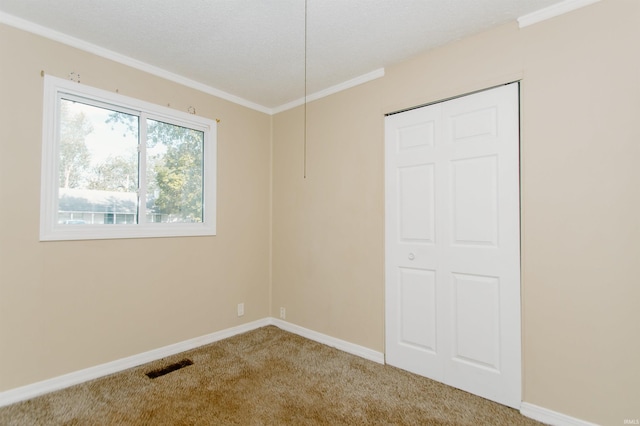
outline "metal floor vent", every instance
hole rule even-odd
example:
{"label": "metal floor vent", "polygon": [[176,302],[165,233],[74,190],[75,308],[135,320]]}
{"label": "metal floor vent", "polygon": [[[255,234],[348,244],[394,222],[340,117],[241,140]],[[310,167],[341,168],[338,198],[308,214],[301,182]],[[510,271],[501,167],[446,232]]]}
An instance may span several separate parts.
{"label": "metal floor vent", "polygon": [[154,379],[185,367],[194,364],[190,359],[184,359],[176,363],[172,364],[165,367],[147,372],[146,374],[149,378]]}

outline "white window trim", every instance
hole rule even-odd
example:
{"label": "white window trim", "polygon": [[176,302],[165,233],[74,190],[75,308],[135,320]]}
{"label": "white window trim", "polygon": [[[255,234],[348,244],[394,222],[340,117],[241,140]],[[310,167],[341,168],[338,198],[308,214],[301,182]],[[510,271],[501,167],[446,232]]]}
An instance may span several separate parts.
{"label": "white window trim", "polygon": [[[50,76],[44,76],[44,86],[41,185],[40,224],[40,241],[138,238],[169,237],[192,236],[208,236],[216,234],[216,221],[217,125],[216,121],[88,86],[79,83]],[[111,105],[115,108],[123,108],[136,111],[153,119],[204,131],[204,166],[203,223],[144,223],[121,225],[117,224],[99,225],[65,225],[57,223],[59,179],[59,119],[58,98],[60,94],[68,94]]]}

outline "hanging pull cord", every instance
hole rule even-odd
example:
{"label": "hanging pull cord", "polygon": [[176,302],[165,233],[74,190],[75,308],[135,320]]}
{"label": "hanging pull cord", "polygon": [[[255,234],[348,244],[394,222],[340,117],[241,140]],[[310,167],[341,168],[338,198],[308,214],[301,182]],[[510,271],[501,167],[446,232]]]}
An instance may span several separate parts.
{"label": "hanging pull cord", "polygon": [[304,19],[304,126],[303,149],[303,178],[306,179],[307,175],[307,14],[308,16],[307,9],[307,0],[305,0]]}

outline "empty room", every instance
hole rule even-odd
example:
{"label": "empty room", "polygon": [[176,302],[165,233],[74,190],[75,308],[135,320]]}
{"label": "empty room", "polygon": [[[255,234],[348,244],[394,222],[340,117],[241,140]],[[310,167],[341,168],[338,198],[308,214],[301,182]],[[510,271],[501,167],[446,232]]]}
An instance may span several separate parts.
{"label": "empty room", "polygon": [[492,424],[611,425],[640,424],[640,280],[630,271],[640,263],[640,0],[237,0],[84,1],[0,0],[0,424]]}

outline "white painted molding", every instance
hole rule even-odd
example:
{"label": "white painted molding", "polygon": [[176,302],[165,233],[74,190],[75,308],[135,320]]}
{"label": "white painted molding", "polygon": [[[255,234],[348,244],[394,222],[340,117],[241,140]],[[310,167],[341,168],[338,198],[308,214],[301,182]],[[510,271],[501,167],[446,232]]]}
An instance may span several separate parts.
{"label": "white painted molding", "polygon": [[579,419],[560,413],[541,407],[526,402],[522,402],[520,410],[521,414],[532,419],[554,426],[599,426],[596,424]]}
{"label": "white painted molding", "polygon": [[[380,352],[317,332],[279,319],[268,317],[262,319],[149,351],[103,364],[92,367],[6,391],[0,393],[0,407],[26,400],[48,393],[92,380],[199,347],[269,325],[273,325],[281,329],[343,351],[381,364],[385,364],[384,353]],[[598,426],[598,425],[546,409],[529,403],[523,402],[519,411],[525,416],[555,426]]]}
{"label": "white painted molding", "polygon": [[270,323],[284,330],[340,350],[381,364],[385,364],[384,354],[380,352],[355,344],[339,339],[320,333],[314,331],[276,318],[272,318]]}
{"label": "white painted molding", "polygon": [[564,1],[518,18],[519,28],[523,28],[561,15],[572,11],[592,4],[601,1],[599,0],[566,0]]}
{"label": "white painted molding", "polygon": [[128,66],[139,70],[220,98],[251,109],[268,114],[272,114],[271,109],[223,91],[149,64],[68,35],[45,27],[0,11],[0,23],[8,25],[46,38]]}
{"label": "white painted molding", "polygon": [[209,334],[128,357],[38,382],[6,391],[0,393],[0,407],[36,397],[40,395],[62,389],[91,380],[115,373],[166,357],[202,346],[271,324],[269,317],[256,321]]}
{"label": "white painted molding", "polygon": [[384,354],[359,345],[335,338],[281,320],[268,317],[263,319],[191,339],[135,355],[49,379],[6,391],[0,393],[0,407],[29,399],[51,392],[62,389],[112,374],[205,345],[269,325],[274,325],[284,330],[372,361],[384,364]]}
{"label": "white painted molding", "polygon": [[314,93],[307,96],[306,99],[304,97],[290,102],[274,108],[271,110],[271,114],[276,114],[296,107],[302,105],[306,102],[309,102],[320,99],[347,89],[357,86],[384,76],[385,72],[385,68],[380,68],[365,74]]}
{"label": "white painted molding", "polygon": [[[267,107],[185,77],[116,52],[34,23],[0,11],[0,23],[8,25],[81,50],[122,64],[139,70],[220,98],[251,109],[271,115],[288,110],[305,103],[305,97],[273,108]],[[350,88],[384,76],[384,67],[307,96],[306,101],[310,102]]]}

